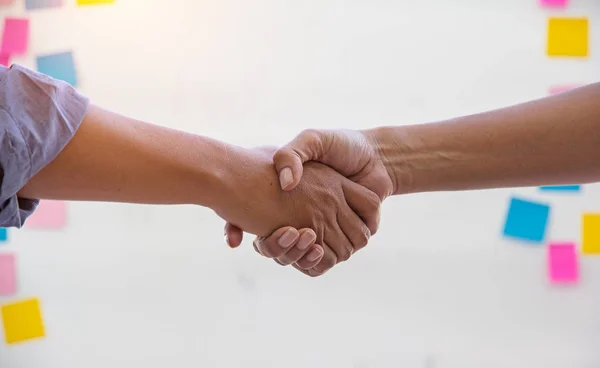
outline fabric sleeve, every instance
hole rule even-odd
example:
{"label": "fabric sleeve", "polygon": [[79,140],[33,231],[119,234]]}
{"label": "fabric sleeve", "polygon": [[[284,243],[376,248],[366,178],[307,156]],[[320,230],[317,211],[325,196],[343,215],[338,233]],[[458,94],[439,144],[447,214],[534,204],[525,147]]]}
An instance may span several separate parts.
{"label": "fabric sleeve", "polygon": [[57,156],[72,138],[80,126],[87,111],[89,100],[68,84],[14,64],[11,68],[0,67],[0,172],[1,176],[0,193],[0,227],[22,227],[27,219],[35,210],[40,201],[36,199],[18,198],[17,193],[26,183]]}

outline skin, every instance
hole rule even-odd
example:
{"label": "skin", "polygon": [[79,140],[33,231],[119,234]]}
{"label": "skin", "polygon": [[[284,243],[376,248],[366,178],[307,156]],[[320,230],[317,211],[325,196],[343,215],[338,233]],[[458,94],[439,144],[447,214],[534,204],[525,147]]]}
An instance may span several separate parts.
{"label": "skin", "polygon": [[351,256],[355,248],[364,247],[378,226],[380,199],[376,194],[341,175],[328,166],[314,162],[306,165],[302,182],[294,191],[281,191],[272,159],[275,148],[242,148],[214,140],[138,121],[91,106],[81,126],[67,146],[55,159],[32,178],[17,195],[22,198],[66,200],[123,202],[150,204],[193,204],[208,207],[238,229],[264,236],[275,232],[277,249],[263,250],[264,254],[277,259],[282,264],[293,264],[307,274],[320,275]]}
{"label": "skin", "polygon": [[[275,153],[274,160],[279,176],[281,188],[285,191],[294,190],[304,178],[306,166],[302,164],[311,161],[326,164],[352,180],[377,193],[382,201],[392,195],[437,191],[456,191],[501,188],[594,183],[600,180],[600,82],[557,95],[492,111],[424,125],[382,127],[370,130],[348,131],[307,130]],[[276,238],[257,238],[259,249],[274,247]],[[229,224],[226,229],[232,237],[240,237],[241,231]]]}

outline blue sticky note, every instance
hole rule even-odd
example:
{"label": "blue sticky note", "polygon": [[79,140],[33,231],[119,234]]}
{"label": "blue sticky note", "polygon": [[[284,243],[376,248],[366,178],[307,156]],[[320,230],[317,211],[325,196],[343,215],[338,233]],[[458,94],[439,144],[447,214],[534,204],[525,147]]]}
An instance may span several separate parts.
{"label": "blue sticky note", "polygon": [[62,80],[70,84],[75,87],[77,84],[77,78],[74,63],[73,54],[70,52],[65,52],[49,55],[41,56],[37,58],[37,68],[39,72],[50,76],[56,79]]}
{"label": "blue sticky note", "polygon": [[30,10],[46,8],[52,8],[59,7],[63,5],[63,0],[26,0],[26,9]]}
{"label": "blue sticky note", "polygon": [[581,186],[579,185],[565,185],[561,186],[546,186],[540,187],[541,192],[542,191],[563,192],[580,192],[581,190]]}
{"label": "blue sticky note", "polygon": [[530,242],[540,243],[544,241],[547,228],[550,211],[550,206],[540,203],[515,198],[511,198],[504,228],[504,236]]}
{"label": "blue sticky note", "polygon": [[8,238],[7,233],[7,229],[5,228],[0,228],[0,242],[6,242]]}

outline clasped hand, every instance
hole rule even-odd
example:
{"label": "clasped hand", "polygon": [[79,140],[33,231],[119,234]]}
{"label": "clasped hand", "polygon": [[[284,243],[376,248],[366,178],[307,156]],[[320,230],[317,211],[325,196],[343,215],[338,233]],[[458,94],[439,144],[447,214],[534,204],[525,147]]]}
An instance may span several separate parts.
{"label": "clasped hand", "polygon": [[320,276],[339,263],[346,261],[357,251],[366,246],[370,238],[378,231],[381,202],[394,192],[394,182],[378,149],[376,139],[368,132],[348,131],[324,131],[310,130],[302,133],[287,145],[277,150],[265,148],[244,150],[233,154],[241,161],[236,166],[240,168],[235,174],[235,194],[228,206],[215,212],[226,220],[225,233],[226,242],[234,248],[241,244],[244,231],[259,235],[253,243],[256,251],[263,256],[274,259],[280,265],[290,265],[310,276]]}

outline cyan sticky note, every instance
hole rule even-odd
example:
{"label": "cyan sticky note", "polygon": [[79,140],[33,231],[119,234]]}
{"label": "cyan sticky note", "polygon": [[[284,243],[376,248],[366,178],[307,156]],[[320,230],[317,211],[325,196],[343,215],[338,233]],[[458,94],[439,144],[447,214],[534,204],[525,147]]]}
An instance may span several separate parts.
{"label": "cyan sticky note", "polygon": [[564,185],[560,186],[546,186],[540,187],[541,192],[542,191],[549,192],[580,192],[581,190],[581,185]]}
{"label": "cyan sticky note", "polygon": [[504,228],[504,236],[529,242],[540,243],[545,239],[550,213],[550,206],[546,204],[526,200],[517,198],[511,198]]}
{"label": "cyan sticky note", "polygon": [[7,229],[5,228],[0,228],[0,242],[6,242],[8,239]]}
{"label": "cyan sticky note", "polygon": [[52,8],[59,7],[63,5],[63,0],[26,0],[26,9],[30,10],[46,8]]}
{"label": "cyan sticky note", "polygon": [[547,257],[548,275],[549,279],[552,284],[573,284],[579,282],[579,267],[578,256],[575,244],[571,243],[552,243],[547,248],[548,252]]}
{"label": "cyan sticky note", "polygon": [[64,52],[50,55],[41,56],[37,58],[37,70],[41,73],[48,75],[56,79],[62,80],[74,86],[77,86],[77,78],[73,56],[72,52]]}
{"label": "cyan sticky note", "polygon": [[23,18],[10,18],[6,17],[4,21],[4,27],[0,49],[0,53],[11,55],[15,54],[19,55],[27,53],[29,42],[29,19]]}

